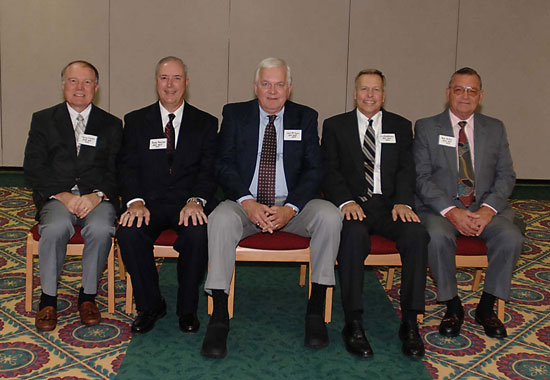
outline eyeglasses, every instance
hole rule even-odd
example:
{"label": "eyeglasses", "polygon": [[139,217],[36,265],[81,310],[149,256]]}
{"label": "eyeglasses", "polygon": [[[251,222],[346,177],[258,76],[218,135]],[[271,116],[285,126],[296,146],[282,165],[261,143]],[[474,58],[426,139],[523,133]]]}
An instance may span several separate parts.
{"label": "eyeglasses", "polygon": [[464,94],[464,92],[471,96],[476,96],[480,93],[480,89],[474,87],[466,86],[468,87],[462,86],[453,86],[455,87],[450,87],[450,88],[453,92],[455,95],[460,96]]}

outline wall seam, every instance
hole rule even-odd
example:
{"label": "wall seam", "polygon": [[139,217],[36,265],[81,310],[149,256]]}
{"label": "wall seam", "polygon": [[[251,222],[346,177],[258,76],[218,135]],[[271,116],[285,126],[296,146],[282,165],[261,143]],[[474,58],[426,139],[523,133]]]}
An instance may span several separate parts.
{"label": "wall seam", "polygon": [[108,70],[109,92],[109,112],[112,112],[112,93],[111,72],[112,68],[111,55],[111,14],[112,10],[111,5],[111,0],[109,0],[108,5],[108,16],[107,14],[108,22]]}
{"label": "wall seam", "polygon": [[351,14],[352,0],[349,0],[348,13],[348,26],[347,45],[346,66],[345,83],[344,106],[344,111],[347,111],[348,93],[349,75],[350,53],[350,46],[351,24]]}
{"label": "wall seam", "polygon": [[229,7],[228,8],[228,25],[227,46],[227,77],[226,96],[226,103],[229,103],[229,96],[230,74],[230,56],[231,34],[231,0],[229,0],[228,3]]}
{"label": "wall seam", "polygon": [[457,20],[456,32],[455,47],[455,59],[454,66],[455,66],[453,71],[457,71],[458,57],[458,49],[459,39],[460,19],[461,0],[458,0]]}

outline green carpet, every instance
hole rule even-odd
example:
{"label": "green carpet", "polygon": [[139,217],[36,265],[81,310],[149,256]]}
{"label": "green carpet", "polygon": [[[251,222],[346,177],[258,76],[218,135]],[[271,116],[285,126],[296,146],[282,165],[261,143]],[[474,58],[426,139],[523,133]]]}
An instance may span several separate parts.
{"label": "green carpet", "polygon": [[200,298],[199,317],[202,323],[199,333],[194,335],[183,335],[178,328],[178,320],[175,314],[176,278],[176,264],[168,261],[163,264],[160,275],[162,292],[168,303],[168,315],[158,322],[153,330],[147,334],[133,337],[116,379],[202,379],[227,378],[250,379],[350,379],[358,376],[373,379],[397,379],[404,378],[431,379],[422,361],[409,359],[401,353],[401,345],[397,335],[399,320],[372,269],[366,269],[365,288],[365,328],[375,354],[373,358],[365,360],[357,359],[346,352],[340,333],[343,325],[343,316],[339,294],[334,294],[333,319],[328,327],[331,344],[328,348],[317,350],[308,349],[303,343],[307,287],[298,287],[298,265],[238,263],[237,267],[234,314],[228,339],[228,356],[222,360],[205,359],[199,354],[208,318],[206,314],[206,296]]}

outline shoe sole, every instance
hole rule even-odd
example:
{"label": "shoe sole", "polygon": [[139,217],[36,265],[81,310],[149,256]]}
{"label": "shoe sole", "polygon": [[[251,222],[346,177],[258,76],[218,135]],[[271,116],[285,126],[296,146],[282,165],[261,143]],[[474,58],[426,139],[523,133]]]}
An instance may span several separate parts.
{"label": "shoe sole", "polygon": [[216,359],[222,359],[226,357],[227,353],[227,351],[222,354],[212,354],[204,352],[201,348],[201,355],[207,358]]}

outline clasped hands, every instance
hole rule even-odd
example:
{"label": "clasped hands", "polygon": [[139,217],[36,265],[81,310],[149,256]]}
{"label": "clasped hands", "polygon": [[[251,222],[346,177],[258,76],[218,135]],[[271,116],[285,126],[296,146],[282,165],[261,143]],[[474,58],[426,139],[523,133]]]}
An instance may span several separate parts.
{"label": "clasped hands", "polygon": [[[398,218],[403,222],[420,222],[419,218],[413,210],[405,205],[401,204],[395,204],[392,210],[392,220],[396,222]],[[364,211],[360,205],[353,201],[345,204],[342,208],[342,212],[346,220],[356,220],[363,221],[366,217]]]}
{"label": "clasped hands", "polygon": [[289,206],[269,206],[259,203],[252,199],[243,200],[241,204],[247,214],[249,219],[253,223],[264,232],[268,232],[271,233],[284,227],[296,214],[295,210]]}
{"label": "clasped hands", "polygon": [[445,216],[455,227],[459,233],[465,236],[480,236],[486,226],[492,219],[495,213],[492,209],[486,206],[483,206],[475,212],[455,207],[448,211]]}
{"label": "clasped hands", "polygon": [[[149,225],[150,217],[150,212],[143,202],[138,200],[129,205],[127,211],[122,214],[120,220],[121,225],[125,227],[131,227],[135,221],[137,228],[141,228],[142,224]],[[194,227],[195,226],[207,223],[207,217],[202,206],[194,202],[189,202],[180,210],[178,225],[184,225],[185,227],[189,226],[190,220]]]}
{"label": "clasped hands", "polygon": [[92,193],[80,196],[69,192],[62,192],[55,195],[55,199],[63,203],[69,212],[75,215],[79,218],[84,218],[103,200],[94,193]]}

